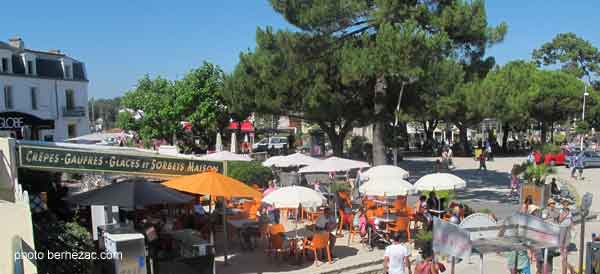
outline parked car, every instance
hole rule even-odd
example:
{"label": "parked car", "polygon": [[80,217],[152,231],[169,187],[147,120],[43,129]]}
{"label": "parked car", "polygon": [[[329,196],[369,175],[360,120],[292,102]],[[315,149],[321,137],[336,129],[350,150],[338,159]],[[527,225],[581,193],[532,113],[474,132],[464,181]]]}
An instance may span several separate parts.
{"label": "parked car", "polygon": [[566,161],[566,155],[565,151],[560,150],[562,151],[560,152],[555,154],[549,153],[544,155],[544,164],[552,166],[565,165]]}
{"label": "parked car", "polygon": [[[584,151],[583,167],[585,168],[592,167],[600,167],[600,154],[596,152],[590,151]],[[573,156],[572,156],[570,157],[575,157]]]}
{"label": "parked car", "polygon": [[287,137],[272,137],[268,138],[265,138],[260,141],[252,145],[253,151],[257,152],[273,150],[280,150],[287,149],[289,146]]}

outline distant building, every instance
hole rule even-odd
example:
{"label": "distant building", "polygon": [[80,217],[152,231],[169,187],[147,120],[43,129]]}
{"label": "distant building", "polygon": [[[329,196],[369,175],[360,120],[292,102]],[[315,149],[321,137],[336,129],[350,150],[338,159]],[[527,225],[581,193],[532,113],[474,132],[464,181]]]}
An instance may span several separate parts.
{"label": "distant building", "polygon": [[90,133],[90,126],[87,109],[88,101],[88,80],[84,63],[66,55],[57,50],[41,51],[27,49],[21,38],[11,38],[8,43],[0,42],[0,136],[13,137],[20,139],[42,140],[49,141],[60,141]]}

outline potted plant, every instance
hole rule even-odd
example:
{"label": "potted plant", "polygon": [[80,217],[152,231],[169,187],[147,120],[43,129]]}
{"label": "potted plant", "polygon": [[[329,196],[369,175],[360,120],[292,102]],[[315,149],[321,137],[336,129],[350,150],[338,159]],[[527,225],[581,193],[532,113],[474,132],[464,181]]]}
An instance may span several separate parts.
{"label": "potted plant", "polygon": [[554,171],[551,167],[544,164],[534,165],[536,164],[528,164],[524,170],[521,175],[525,183],[521,185],[521,204],[529,197],[531,197],[533,204],[541,208],[545,206],[546,202],[550,197],[551,192],[550,185],[546,185],[546,180],[549,175],[554,173]]}

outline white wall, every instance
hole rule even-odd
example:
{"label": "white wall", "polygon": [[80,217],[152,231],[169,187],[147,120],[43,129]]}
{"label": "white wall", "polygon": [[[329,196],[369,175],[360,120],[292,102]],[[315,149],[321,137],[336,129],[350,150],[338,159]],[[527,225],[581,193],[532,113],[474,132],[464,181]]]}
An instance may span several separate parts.
{"label": "white wall", "polygon": [[[13,111],[28,113],[39,117],[45,119],[55,120],[55,130],[45,131],[39,136],[43,139],[43,134],[54,134],[54,141],[61,141],[68,138],[67,128],[68,124],[77,124],[77,135],[89,134],[89,121],[87,109],[88,88],[88,82],[44,79],[32,77],[27,77],[7,75],[0,75],[0,112]],[[79,117],[63,117],[62,112],[63,107],[66,106],[66,98],[65,91],[68,89],[73,89],[75,96],[76,107],[85,107],[86,111],[85,116]],[[6,84],[12,86],[13,94],[13,109],[6,109],[3,88]],[[38,90],[38,110],[32,110],[30,88],[35,86]]]}

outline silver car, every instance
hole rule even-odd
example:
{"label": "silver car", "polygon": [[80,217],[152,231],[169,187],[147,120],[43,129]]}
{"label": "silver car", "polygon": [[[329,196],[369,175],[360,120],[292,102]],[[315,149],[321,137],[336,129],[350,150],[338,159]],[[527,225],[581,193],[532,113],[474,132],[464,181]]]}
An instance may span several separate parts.
{"label": "silver car", "polygon": [[[596,152],[590,151],[584,151],[583,167],[585,168],[592,167],[600,167],[600,154]],[[571,160],[570,162],[571,157],[575,157],[575,155],[570,155],[566,160],[566,166],[569,167]]]}

